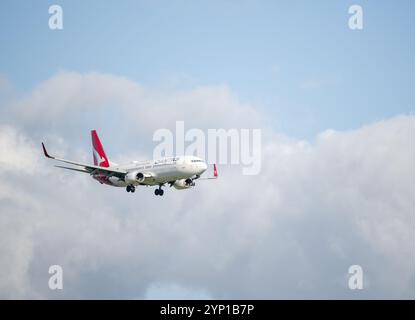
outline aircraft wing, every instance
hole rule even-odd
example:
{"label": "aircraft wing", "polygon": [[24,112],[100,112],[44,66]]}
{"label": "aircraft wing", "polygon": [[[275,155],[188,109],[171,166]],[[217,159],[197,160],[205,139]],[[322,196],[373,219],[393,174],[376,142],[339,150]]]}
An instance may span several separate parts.
{"label": "aircraft wing", "polygon": [[86,164],[81,163],[69,160],[57,158],[49,155],[45,147],[43,142],[42,141],[42,146],[45,157],[58,161],[74,165],[80,167],[82,167],[82,169],[70,168],[71,167],[56,166],[58,167],[66,169],[78,171],[93,174],[105,174],[111,176],[115,176],[123,178],[127,172],[126,170],[118,169],[107,167],[102,167],[94,165]]}
{"label": "aircraft wing", "polygon": [[216,164],[213,164],[213,173],[214,173],[213,177],[201,177],[197,179],[199,180],[205,180],[216,179],[218,178],[217,167],[216,169]]}
{"label": "aircraft wing", "polygon": [[86,173],[90,173],[90,172],[84,169],[80,169],[76,168],[63,166],[57,165],[54,166],[56,167],[65,169],[81,172]]}

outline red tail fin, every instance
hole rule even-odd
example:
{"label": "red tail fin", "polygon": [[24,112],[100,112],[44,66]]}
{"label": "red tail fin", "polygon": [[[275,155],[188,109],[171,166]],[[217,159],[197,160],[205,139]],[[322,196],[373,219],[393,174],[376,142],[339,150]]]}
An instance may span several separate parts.
{"label": "red tail fin", "polygon": [[214,164],[214,177],[217,178],[218,176],[217,169],[216,168],[216,164]]}
{"label": "red tail fin", "polygon": [[96,131],[97,130],[92,130],[91,133],[92,143],[93,149],[93,153],[94,165],[97,165],[103,167],[109,167],[109,162],[101,143]]}

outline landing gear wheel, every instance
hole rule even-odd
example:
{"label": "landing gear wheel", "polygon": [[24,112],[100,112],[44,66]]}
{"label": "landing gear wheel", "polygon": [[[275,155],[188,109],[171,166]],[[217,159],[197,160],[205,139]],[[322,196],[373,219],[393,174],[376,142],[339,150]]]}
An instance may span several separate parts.
{"label": "landing gear wheel", "polygon": [[130,186],[130,190],[133,194],[135,191],[135,187],[134,186]]}
{"label": "landing gear wheel", "polygon": [[157,190],[156,188],[154,192],[156,196],[159,195],[159,196],[163,196],[164,192],[161,188],[160,186]]}
{"label": "landing gear wheel", "polygon": [[128,192],[131,192],[131,186],[128,185],[126,188],[127,193]]}

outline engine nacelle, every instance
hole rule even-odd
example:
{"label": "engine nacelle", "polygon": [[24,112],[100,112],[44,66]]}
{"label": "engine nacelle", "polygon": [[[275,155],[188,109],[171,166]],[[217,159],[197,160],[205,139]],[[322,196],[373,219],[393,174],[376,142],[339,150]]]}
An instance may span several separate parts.
{"label": "engine nacelle", "polygon": [[130,171],[132,172],[128,172],[125,176],[125,182],[133,184],[136,183],[144,183],[147,179],[151,178],[151,174],[147,173],[143,173],[138,171]]}
{"label": "engine nacelle", "polygon": [[174,186],[175,188],[180,190],[181,189],[187,189],[192,187],[196,185],[195,184],[192,179],[189,178],[187,179],[176,180],[174,183]]}

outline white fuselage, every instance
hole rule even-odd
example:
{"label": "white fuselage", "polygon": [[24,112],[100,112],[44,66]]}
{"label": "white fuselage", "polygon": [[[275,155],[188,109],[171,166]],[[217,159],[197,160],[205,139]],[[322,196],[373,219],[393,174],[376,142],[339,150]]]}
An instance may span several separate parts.
{"label": "white fuselage", "polygon": [[94,179],[98,180],[99,182],[118,187],[125,187],[129,185],[158,185],[199,176],[205,172],[207,168],[207,164],[200,158],[193,156],[177,156],[179,157],[162,158],[164,159],[145,161],[133,161],[132,163],[125,165],[114,165],[110,168],[119,169],[125,169],[128,173],[124,179],[122,179],[116,176],[107,176],[98,174],[92,175]]}

